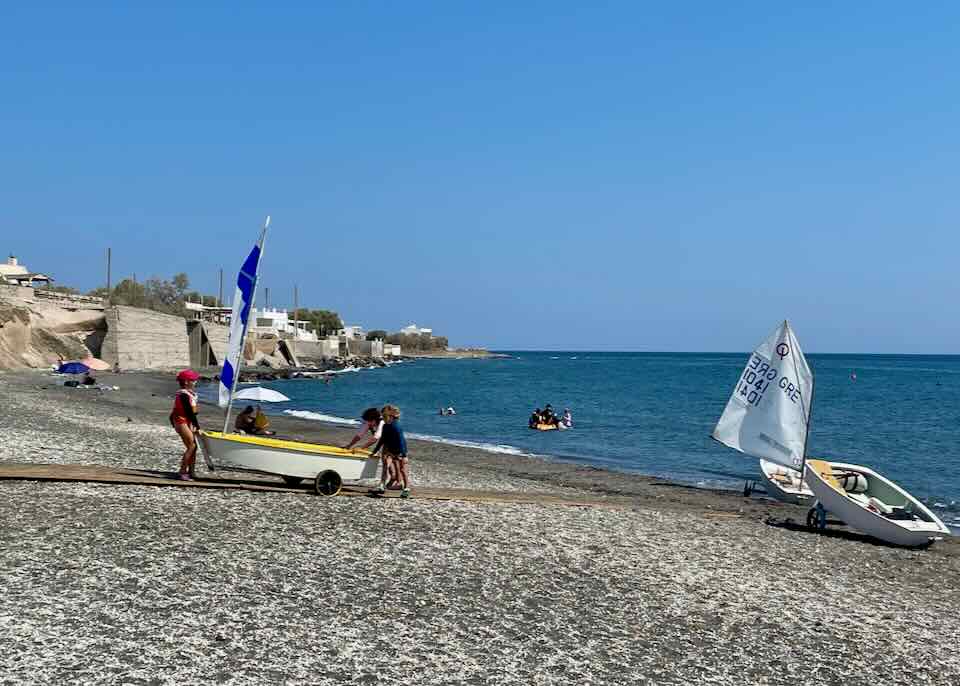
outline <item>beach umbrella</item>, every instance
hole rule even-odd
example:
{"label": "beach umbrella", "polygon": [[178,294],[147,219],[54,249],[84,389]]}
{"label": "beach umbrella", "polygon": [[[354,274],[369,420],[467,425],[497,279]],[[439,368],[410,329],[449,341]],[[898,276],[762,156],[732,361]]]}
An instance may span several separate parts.
{"label": "beach umbrella", "polygon": [[280,402],[289,401],[288,397],[276,391],[258,386],[251,388],[245,389],[237,393],[233,396],[235,400],[245,400],[259,402]]}
{"label": "beach umbrella", "polygon": [[61,363],[56,372],[63,374],[82,374],[87,373],[90,369],[88,366],[80,362],[74,361]]}
{"label": "beach umbrella", "polygon": [[111,369],[111,365],[105,361],[92,357],[87,357],[79,361],[84,365],[93,370],[105,371]]}

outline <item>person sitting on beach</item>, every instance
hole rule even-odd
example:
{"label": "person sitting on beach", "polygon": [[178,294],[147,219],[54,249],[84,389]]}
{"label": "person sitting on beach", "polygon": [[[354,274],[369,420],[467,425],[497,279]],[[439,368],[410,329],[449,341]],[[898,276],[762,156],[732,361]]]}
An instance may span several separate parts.
{"label": "person sitting on beach", "polygon": [[239,433],[253,434],[255,427],[255,410],[252,405],[248,405],[244,410],[237,415],[235,422],[235,428]]}
{"label": "person sitting on beach", "polygon": [[[343,446],[344,450],[349,450],[353,449],[354,445],[365,439],[367,440],[362,445],[356,446],[360,449],[366,449],[380,440],[384,423],[381,416],[381,412],[375,407],[365,409],[361,416],[363,423],[362,427],[347,445]],[[384,464],[384,472],[387,470]]]}
{"label": "person sitting on beach", "polygon": [[387,479],[394,477],[399,481],[401,488],[401,497],[406,498],[410,496],[409,481],[409,459],[407,453],[407,447],[404,434],[399,424],[400,410],[395,406],[389,404],[383,407],[382,415],[384,424],[381,436],[371,453],[373,455],[382,450],[382,457],[386,462],[387,470],[375,492],[382,495],[386,490],[388,483]]}
{"label": "person sitting on beach", "polygon": [[194,388],[199,376],[195,371],[189,369],[179,372],[176,378],[180,388],[175,396],[173,409],[169,417],[171,424],[183,441],[185,448],[180,465],[179,480],[192,480],[194,476],[194,468],[197,450],[196,433],[200,431],[197,415],[198,406],[197,395]]}
{"label": "person sitting on beach", "polygon": [[255,435],[268,436],[276,435],[274,431],[269,430],[269,421],[266,415],[262,411],[262,410],[258,405],[254,419],[254,427],[253,432]]}

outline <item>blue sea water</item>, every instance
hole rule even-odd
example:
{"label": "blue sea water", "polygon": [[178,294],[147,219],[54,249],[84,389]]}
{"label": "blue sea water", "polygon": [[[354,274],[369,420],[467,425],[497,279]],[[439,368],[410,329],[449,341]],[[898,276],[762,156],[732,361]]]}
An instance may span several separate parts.
{"label": "blue sea water", "polygon": [[[504,359],[422,360],[338,375],[333,383],[311,380],[280,381],[264,384],[288,395],[292,402],[269,408],[272,412],[289,411],[305,417],[345,423],[356,419],[364,408],[390,402],[402,407],[405,432],[424,437],[663,477],[699,485],[737,488],[758,475],[757,462],[708,438],[746,362],[747,354],[661,353],[516,352]],[[817,381],[807,454],[871,466],[921,499],[948,511],[947,520],[960,516],[960,452],[956,440],[960,423],[960,356],[807,355]],[[526,428],[530,411],[549,402],[558,412],[569,407],[573,411],[574,431],[535,432]],[[455,406],[457,416],[439,416],[440,406]]]}

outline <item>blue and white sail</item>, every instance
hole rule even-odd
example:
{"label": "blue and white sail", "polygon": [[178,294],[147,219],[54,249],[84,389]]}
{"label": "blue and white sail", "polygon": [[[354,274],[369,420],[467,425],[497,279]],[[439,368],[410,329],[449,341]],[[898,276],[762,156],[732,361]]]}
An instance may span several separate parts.
{"label": "blue and white sail", "polygon": [[259,276],[259,268],[266,233],[271,218],[268,216],[259,240],[243,263],[238,276],[231,318],[227,353],[224,359],[220,377],[219,396],[219,407],[228,407],[237,381],[250,313],[253,308],[255,293]]}

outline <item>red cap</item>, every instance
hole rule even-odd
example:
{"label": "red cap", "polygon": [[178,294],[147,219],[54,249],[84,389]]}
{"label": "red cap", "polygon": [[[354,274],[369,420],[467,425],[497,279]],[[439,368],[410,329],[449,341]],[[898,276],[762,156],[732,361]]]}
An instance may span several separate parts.
{"label": "red cap", "polygon": [[187,369],[178,373],[176,377],[178,381],[195,381],[199,379],[200,375],[192,369]]}

